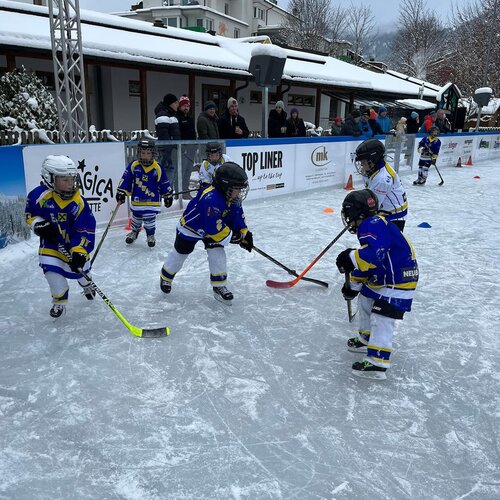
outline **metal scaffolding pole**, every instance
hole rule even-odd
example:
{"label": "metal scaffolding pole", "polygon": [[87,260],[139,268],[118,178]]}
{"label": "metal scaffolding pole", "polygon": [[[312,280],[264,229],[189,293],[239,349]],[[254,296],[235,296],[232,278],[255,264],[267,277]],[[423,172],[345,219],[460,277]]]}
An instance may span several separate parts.
{"label": "metal scaffolding pole", "polygon": [[86,142],[88,138],[88,123],[86,103],[85,80],[83,60],[81,30],[79,0],[48,0],[51,41],[57,106],[59,122],[60,142]]}

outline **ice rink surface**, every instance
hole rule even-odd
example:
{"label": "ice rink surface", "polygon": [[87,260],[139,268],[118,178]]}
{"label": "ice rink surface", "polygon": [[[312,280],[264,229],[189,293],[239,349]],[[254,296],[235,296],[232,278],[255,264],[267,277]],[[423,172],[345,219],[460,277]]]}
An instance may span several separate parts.
{"label": "ice rink surface", "polygon": [[[421,276],[412,312],[398,323],[392,367],[385,382],[353,378],[350,367],[360,356],[346,351],[346,339],[356,332],[356,323],[348,324],[346,305],[340,293],[342,278],[334,266],[337,252],[357,244],[356,236],[346,233],[306,275],[330,282],[329,289],[301,282],[289,290],[267,289],[265,279],[288,280],[293,278],[261,256],[232,245],[228,250],[229,287],[236,296],[230,308],[212,298],[205,252],[200,243],[174,281],[170,297],[159,290],[159,269],[172,244],[177,217],[159,218],[156,249],[147,248],[143,231],[135,244],[127,247],[123,227],[112,227],[96,260],[93,272],[94,280],[131,323],[142,328],[170,326],[171,337],[159,339],[134,338],[99,297],[91,303],[81,295],[76,281],[71,283],[68,313],[55,323],[49,316],[50,294],[37,260],[37,238],[0,250],[1,345],[0,350],[0,498],[33,500],[286,499],[469,499],[500,499],[500,377],[498,352],[500,328],[499,268],[500,228],[499,203],[500,165],[493,160],[469,167],[440,169],[446,183],[442,187],[433,169],[425,187],[412,186],[413,174],[403,174],[411,211],[405,232],[416,249]],[[346,191],[337,188],[245,203],[247,221],[258,247],[300,273],[343,228],[339,212]],[[417,227],[425,221],[431,228]]]}

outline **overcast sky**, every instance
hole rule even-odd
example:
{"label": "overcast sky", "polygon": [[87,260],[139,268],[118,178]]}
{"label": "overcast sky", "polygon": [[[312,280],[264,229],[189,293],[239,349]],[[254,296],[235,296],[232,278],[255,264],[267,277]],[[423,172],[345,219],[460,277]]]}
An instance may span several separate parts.
{"label": "overcast sky", "polygon": [[[352,3],[355,5],[370,5],[376,21],[381,27],[393,24],[396,29],[397,18],[398,19],[400,0],[367,0],[363,1],[357,0],[335,0],[334,3],[348,6]],[[80,8],[85,9],[96,10],[104,12],[108,12],[130,10],[130,6],[136,2],[129,0],[80,0]],[[441,17],[445,24],[452,9],[452,5],[457,5],[461,6],[467,3],[468,0],[441,0],[438,2],[428,0],[427,5]],[[278,0],[279,7],[287,8],[288,4],[288,0]]]}

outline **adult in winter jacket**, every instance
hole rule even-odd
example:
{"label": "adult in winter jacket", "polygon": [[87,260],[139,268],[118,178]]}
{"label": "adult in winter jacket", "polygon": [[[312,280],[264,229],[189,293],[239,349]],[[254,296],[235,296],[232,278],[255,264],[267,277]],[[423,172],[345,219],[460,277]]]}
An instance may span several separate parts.
{"label": "adult in winter jacket", "polygon": [[358,137],[362,134],[358,124],[361,114],[359,110],[353,110],[350,116],[345,121],[342,126],[341,133],[342,136],[349,136]]}
{"label": "adult in winter jacket", "polygon": [[432,110],[424,119],[423,123],[419,130],[419,133],[424,133],[428,134],[430,130],[431,127],[435,125],[436,117],[437,119],[436,111]]}
{"label": "adult in winter jacket", "polygon": [[227,106],[227,110],[224,112],[219,121],[219,127],[220,137],[224,139],[238,139],[247,138],[249,135],[249,130],[243,117],[239,114],[238,105],[238,101],[232,97],[228,99]]}
{"label": "adult in winter jacket", "polygon": [[276,102],[275,109],[271,110],[269,114],[268,121],[268,138],[275,138],[286,137],[286,126],[287,114],[284,110],[284,102],[280,100]]}
{"label": "adult in winter jacket", "polygon": [[[191,108],[190,99],[184,95],[179,100],[179,105],[177,113],[182,140],[196,140],[196,133],[195,124],[190,112]],[[197,148],[197,145],[187,144],[182,144],[181,167],[182,172],[181,177],[181,189],[178,190],[177,179],[173,179],[173,183],[175,191],[185,191],[189,189],[190,176],[193,170],[194,159]],[[186,199],[192,199],[188,192],[182,196]]]}
{"label": "adult in winter jacket", "polygon": [[436,113],[436,120],[434,125],[438,127],[440,132],[440,134],[444,134],[452,132],[451,131],[451,125],[443,109],[438,109]]}
{"label": "adult in winter jacket", "polygon": [[220,137],[219,129],[218,124],[219,119],[216,112],[217,108],[216,104],[212,101],[207,101],[204,108],[204,112],[200,113],[197,120],[197,126],[198,138],[203,140],[210,139],[219,139]]}
{"label": "adult in winter jacket", "polygon": [[407,119],[407,133],[410,134],[417,134],[420,127],[419,120],[419,116],[417,112],[413,111]]}
{"label": "adult in winter jacket", "polygon": [[331,135],[334,136],[341,136],[342,134],[342,117],[338,116],[334,118],[334,119],[331,126]]}
{"label": "adult in winter jacket", "polygon": [[367,110],[362,112],[361,117],[361,118],[358,123],[358,126],[361,133],[360,136],[363,139],[367,139],[371,138],[375,135],[373,130],[369,122],[369,120],[370,112]]}
{"label": "adult in winter jacket", "polygon": [[381,129],[384,134],[389,133],[391,129],[391,122],[389,117],[388,116],[387,110],[385,107],[381,106],[382,107],[379,107],[377,120],[376,120]]}
{"label": "adult in winter jacket", "polygon": [[[180,129],[177,114],[179,103],[178,98],[174,95],[169,93],[164,96],[162,101],[155,107],[155,125],[157,137],[159,141],[177,141],[181,139]],[[176,182],[177,176],[176,145],[168,146],[161,145],[158,149],[160,158],[160,164],[165,170],[168,178],[172,180],[172,183]]]}
{"label": "adult in winter jacket", "polygon": [[306,130],[304,122],[302,118],[299,118],[299,113],[297,108],[292,108],[290,112],[290,116],[287,120],[287,131],[286,135],[290,137],[306,137]]}

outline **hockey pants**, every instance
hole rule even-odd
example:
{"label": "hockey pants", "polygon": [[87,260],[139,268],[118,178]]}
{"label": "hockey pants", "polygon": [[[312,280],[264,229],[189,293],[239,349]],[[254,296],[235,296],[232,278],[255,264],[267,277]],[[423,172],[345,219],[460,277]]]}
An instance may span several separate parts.
{"label": "hockey pants", "polygon": [[131,229],[136,232],[140,231],[142,225],[144,225],[145,231],[147,236],[155,234],[156,226],[156,212],[144,212],[131,210]]}
{"label": "hockey pants", "polygon": [[[69,288],[67,278],[60,274],[54,272],[48,271],[44,275],[49,285],[52,297],[52,302],[55,304],[60,304],[68,302]],[[84,287],[90,284],[83,276],[77,280],[80,286]]]}

